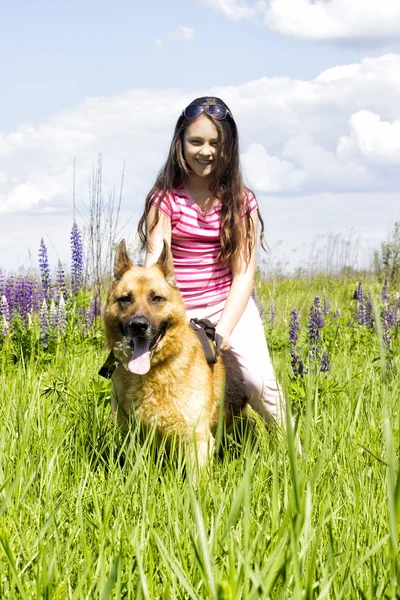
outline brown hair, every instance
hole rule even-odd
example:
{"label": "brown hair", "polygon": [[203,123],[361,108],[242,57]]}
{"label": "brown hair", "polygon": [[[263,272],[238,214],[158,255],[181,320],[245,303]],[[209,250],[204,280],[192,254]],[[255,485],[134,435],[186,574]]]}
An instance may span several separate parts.
{"label": "brown hair", "polygon": [[[191,104],[203,105],[221,104],[229,111],[225,119],[219,121],[205,111],[203,114],[213,122],[218,132],[218,158],[210,186],[210,191],[221,203],[221,226],[220,231],[221,249],[219,258],[225,266],[232,266],[241,249],[247,246],[248,257],[253,249],[252,238],[253,223],[251,219],[249,204],[246,200],[252,192],[244,186],[240,167],[239,152],[239,143],[237,127],[228,106],[220,99],[216,97],[202,97],[192,101]],[[192,121],[187,119],[182,112],[177,122],[170,147],[167,161],[160,171],[155,182],[146,199],[144,212],[139,221],[138,232],[143,248],[147,245],[148,236],[157,225],[159,218],[159,205],[167,193],[182,186],[192,173],[183,155],[183,140],[185,130]],[[151,206],[155,207],[155,217],[147,233],[146,222]],[[261,227],[260,236],[261,244],[264,249],[264,224],[259,211],[258,214]]]}

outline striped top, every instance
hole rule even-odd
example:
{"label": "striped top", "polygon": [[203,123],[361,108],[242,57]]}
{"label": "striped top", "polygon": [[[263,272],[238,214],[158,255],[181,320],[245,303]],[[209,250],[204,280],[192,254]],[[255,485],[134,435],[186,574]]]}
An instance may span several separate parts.
{"label": "striped top", "polygon": [[[186,186],[167,194],[160,203],[160,209],[171,221],[171,249],[173,256],[176,281],[187,309],[200,308],[212,306],[226,300],[232,281],[232,272],[228,267],[224,267],[217,259],[221,248],[220,237],[220,202],[216,203],[212,209],[203,212],[195,202]],[[247,192],[247,200],[252,214],[258,208],[255,196]]]}

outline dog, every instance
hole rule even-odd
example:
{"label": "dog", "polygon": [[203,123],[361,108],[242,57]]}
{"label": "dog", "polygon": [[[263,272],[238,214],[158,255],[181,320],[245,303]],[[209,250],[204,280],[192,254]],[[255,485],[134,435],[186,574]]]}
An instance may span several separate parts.
{"label": "dog", "polygon": [[[214,364],[208,364],[200,338],[189,324],[183,301],[175,280],[172,255],[166,241],[157,263],[147,268],[133,265],[128,255],[125,243],[123,239],[117,247],[114,264],[114,279],[108,296],[104,314],[104,320],[107,342],[116,360],[116,368],[112,375],[112,409],[123,435],[129,435],[130,421],[138,421],[145,431],[155,427],[157,440],[164,439],[167,447],[175,436],[184,443],[189,453],[190,460],[195,460],[200,468],[205,465],[215,446],[215,437],[222,407],[225,428],[232,427],[234,419],[247,415],[247,399],[237,360],[231,351],[223,351]],[[214,343],[207,341],[211,349],[215,350]]]}

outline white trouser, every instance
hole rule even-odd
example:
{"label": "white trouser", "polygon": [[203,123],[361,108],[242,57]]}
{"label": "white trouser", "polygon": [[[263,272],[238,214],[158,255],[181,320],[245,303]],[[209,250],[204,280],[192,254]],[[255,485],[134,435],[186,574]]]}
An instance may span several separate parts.
{"label": "white trouser", "polygon": [[[251,297],[243,314],[230,336],[231,348],[238,360],[245,383],[250,405],[267,423],[276,422],[285,430],[285,402],[280,388],[276,380],[265,337],[263,325],[257,307]],[[215,327],[220,319],[225,301],[214,306],[197,309],[187,309],[188,318],[209,319]]]}

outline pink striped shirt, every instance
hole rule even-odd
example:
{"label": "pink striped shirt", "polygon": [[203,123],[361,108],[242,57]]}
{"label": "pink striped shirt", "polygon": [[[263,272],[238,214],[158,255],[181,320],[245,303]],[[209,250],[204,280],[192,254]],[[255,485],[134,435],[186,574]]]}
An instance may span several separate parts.
{"label": "pink striped shirt", "polygon": [[[226,300],[232,281],[232,272],[228,267],[224,267],[218,260],[218,255],[221,247],[220,238],[220,204],[216,203],[213,208],[205,212],[201,211],[191,195],[187,187],[183,187],[173,191],[165,196],[160,204],[160,209],[171,221],[171,248],[174,261],[175,277],[187,309],[211,306]],[[253,194],[247,193],[246,197],[251,213],[257,210],[257,203]]]}

